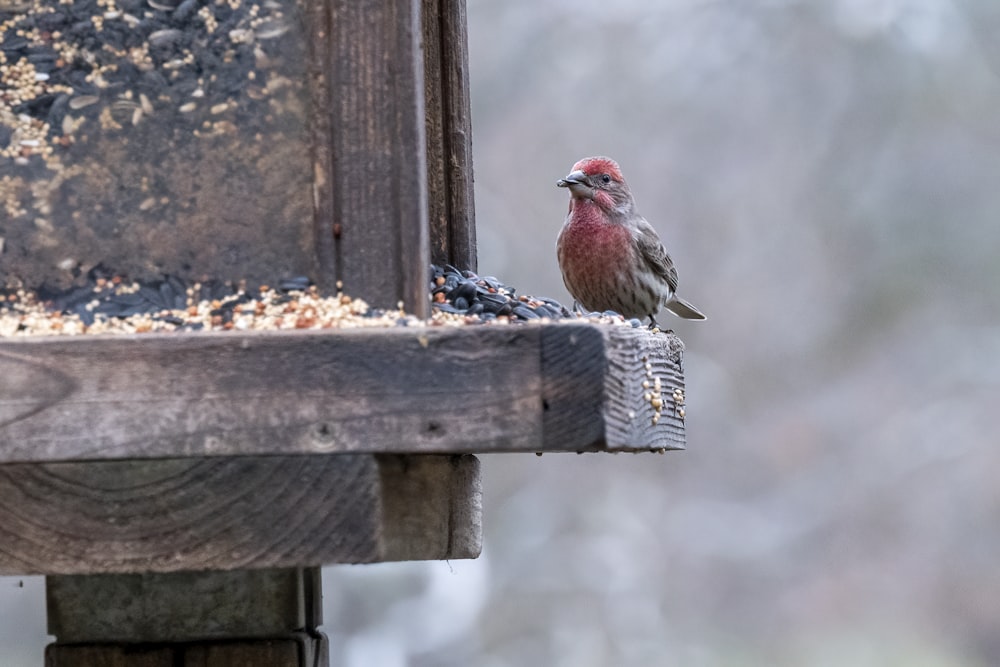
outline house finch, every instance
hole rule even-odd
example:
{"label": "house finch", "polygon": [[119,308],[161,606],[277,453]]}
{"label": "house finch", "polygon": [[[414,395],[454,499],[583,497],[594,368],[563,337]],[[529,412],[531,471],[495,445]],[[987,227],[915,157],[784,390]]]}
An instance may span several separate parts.
{"label": "house finch", "polygon": [[649,318],[652,326],[656,326],[655,316],[663,305],[676,316],[692,320],[707,319],[698,309],[676,295],[678,275],[654,228],[636,210],[634,199],[617,163],[608,157],[591,157],[578,161],[567,176],[557,182],[557,186],[569,188],[571,196],[568,213],[557,240],[557,256],[565,285],[575,300],[589,311],[613,310],[628,318]]}

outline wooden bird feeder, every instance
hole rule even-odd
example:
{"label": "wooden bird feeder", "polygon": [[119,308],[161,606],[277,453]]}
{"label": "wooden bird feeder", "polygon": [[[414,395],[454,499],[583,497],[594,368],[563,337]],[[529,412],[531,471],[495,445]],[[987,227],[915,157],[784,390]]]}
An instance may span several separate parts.
{"label": "wooden bird feeder", "polygon": [[[0,574],[47,576],[50,667],[219,665],[318,666],[328,663],[320,616],[319,565],[397,560],[475,558],[481,550],[480,452],[630,451],[676,449],[684,447],[682,348],[676,336],[575,321],[518,326],[161,334],[0,339]],[[427,318],[430,262],[476,268],[465,9],[464,0],[237,0],[205,3],[198,0],[29,0],[0,8],[3,85],[0,110],[0,283],[64,289],[89,268],[105,264],[140,278],[163,275],[264,281],[291,274],[310,275],[327,292],[337,285],[381,308],[397,307]]]}

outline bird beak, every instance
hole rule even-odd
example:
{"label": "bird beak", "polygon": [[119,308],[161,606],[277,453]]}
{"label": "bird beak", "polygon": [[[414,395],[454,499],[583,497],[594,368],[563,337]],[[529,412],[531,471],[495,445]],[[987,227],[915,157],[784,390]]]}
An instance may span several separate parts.
{"label": "bird beak", "polygon": [[592,199],[594,192],[587,182],[587,175],[581,170],[576,170],[557,182],[557,186],[569,188],[574,196],[582,197]]}

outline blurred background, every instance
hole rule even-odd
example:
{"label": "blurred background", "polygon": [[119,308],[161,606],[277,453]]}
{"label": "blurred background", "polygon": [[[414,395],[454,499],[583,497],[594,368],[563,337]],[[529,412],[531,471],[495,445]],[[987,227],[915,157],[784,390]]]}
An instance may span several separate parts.
{"label": "blurred background", "polygon": [[[1000,219],[1000,5],[994,0],[658,0],[503,0],[468,0],[480,269],[525,292],[568,301],[553,251],[568,195],[554,185],[580,157],[602,153],[618,159],[642,212],[657,228],[680,269],[680,292],[710,316],[704,325],[664,319],[686,341],[688,451],[663,455],[484,456],[485,550],[480,560],[328,568],[325,572],[326,623],[333,665],[368,666],[928,665],[1000,665]],[[41,578],[0,578],[0,639],[5,665],[36,667],[45,642]]]}

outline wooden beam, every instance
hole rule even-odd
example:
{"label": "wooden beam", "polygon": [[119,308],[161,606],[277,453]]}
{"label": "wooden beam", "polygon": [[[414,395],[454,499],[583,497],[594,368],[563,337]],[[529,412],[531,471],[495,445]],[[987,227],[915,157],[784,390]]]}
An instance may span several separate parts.
{"label": "wooden beam", "polygon": [[430,242],[431,261],[437,264],[450,264],[463,269],[477,270],[474,210],[471,110],[468,69],[468,44],[465,0],[422,0],[428,174]]}
{"label": "wooden beam", "polygon": [[327,667],[329,663],[326,637],[297,633],[296,637],[171,644],[51,644],[45,650],[45,667]]}
{"label": "wooden beam", "polygon": [[145,643],[199,641],[232,638],[270,638],[289,635],[302,630],[315,631],[322,623],[320,569],[314,567],[253,570],[46,576],[47,630],[59,643]]}
{"label": "wooden beam", "polygon": [[401,300],[408,310],[424,318],[430,310],[427,296],[429,247],[423,63],[420,41],[422,33],[419,0],[332,0],[329,72],[331,106],[332,196],[336,273],[349,293],[379,307],[393,308]]}
{"label": "wooden beam", "polygon": [[99,574],[302,567],[333,563],[358,563],[413,559],[475,558],[480,552],[479,462],[473,456],[425,456],[409,465],[395,457],[384,459],[368,455],[315,455],[305,456],[199,458],[138,461],[1,465],[0,470],[0,574]]}
{"label": "wooden beam", "polygon": [[324,293],[335,293],[340,276],[336,273],[343,261],[337,257],[339,230],[334,216],[333,153],[333,129],[339,121],[329,112],[333,106],[333,95],[326,65],[332,58],[332,9],[330,1],[317,1],[300,5],[304,18],[302,26],[307,58],[304,64],[309,93],[307,97],[309,144],[312,173],[313,252],[315,256],[316,275],[312,277]]}
{"label": "wooden beam", "polygon": [[383,548],[397,560],[446,559],[457,553],[479,554],[482,546],[482,520],[481,479],[479,466],[469,464],[476,458],[466,455],[461,457],[380,455],[378,459],[382,489],[392,490],[382,496],[383,512],[394,520],[383,522]]}
{"label": "wooden beam", "polygon": [[[50,644],[45,651],[45,667],[186,667],[185,662],[176,660],[175,647],[161,645],[131,646],[126,644],[116,645],[72,645]],[[289,663],[288,656],[268,654],[274,667],[298,667],[297,663]],[[249,666],[256,667],[252,661]]]}
{"label": "wooden beam", "polygon": [[675,336],[638,329],[580,323],[542,325],[377,329],[328,332],[201,333],[104,337],[5,339],[0,346],[0,463],[201,456],[272,455],[327,453],[464,453],[510,451],[673,450],[684,447],[683,378],[680,365],[682,344]]}

